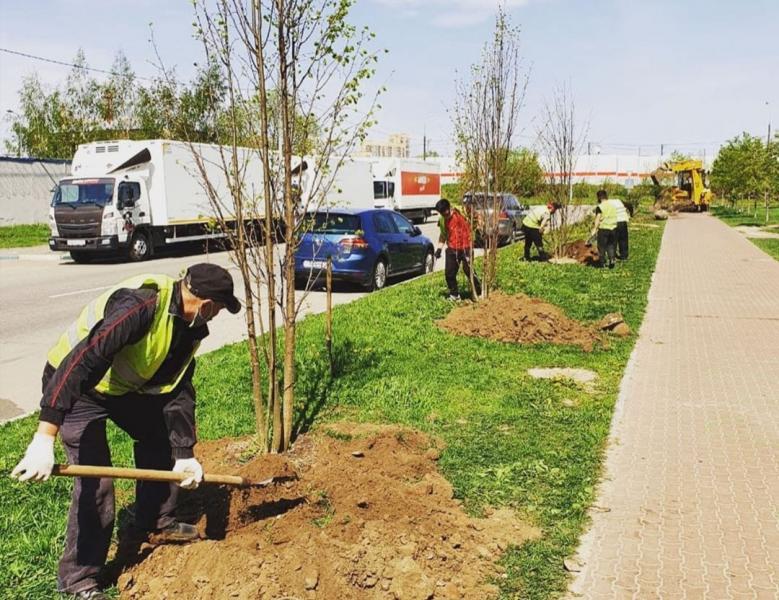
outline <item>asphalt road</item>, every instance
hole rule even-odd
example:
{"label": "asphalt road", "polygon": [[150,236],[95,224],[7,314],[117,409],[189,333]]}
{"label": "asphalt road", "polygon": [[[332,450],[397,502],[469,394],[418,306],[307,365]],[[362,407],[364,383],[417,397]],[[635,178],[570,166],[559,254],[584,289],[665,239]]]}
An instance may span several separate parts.
{"label": "asphalt road", "polygon": [[[185,267],[196,262],[210,261],[230,269],[236,283],[239,277],[226,252],[205,254],[192,252],[182,252],[142,263],[105,262],[81,265],[68,260],[60,260],[46,248],[19,250],[19,260],[0,260],[0,341],[0,422],[30,413],[38,408],[41,394],[41,375],[48,351],[85,305],[104,290],[130,276],[147,272],[155,272],[177,277]],[[210,325],[211,334],[202,344],[199,353],[209,352],[224,345],[245,339],[245,323],[243,311],[235,316],[223,311]],[[326,295],[324,291],[311,290],[302,302],[300,316],[325,311]],[[357,286],[336,285],[333,296],[334,305],[346,303],[366,295]],[[420,228],[434,243],[437,238],[437,225],[431,219]],[[390,280],[389,285],[396,285],[405,280]],[[437,261],[436,269],[443,269],[443,261]],[[276,322],[281,323],[280,314]]]}
{"label": "asphalt road", "polygon": [[[144,263],[105,262],[81,265],[68,260],[60,260],[45,247],[18,250],[19,260],[1,260],[13,253],[6,251],[0,253],[0,390],[0,422],[28,414],[38,408],[41,394],[41,376],[48,351],[85,305],[104,290],[128,277],[146,272],[155,272],[177,277],[187,265],[208,260],[230,269],[236,282],[238,278],[237,270],[231,263],[227,252],[205,254],[192,252],[158,257]],[[211,334],[202,344],[199,353],[209,352],[226,344],[240,341],[246,337],[243,311],[235,316],[223,311],[210,325]],[[322,312],[326,309],[326,292],[311,290],[302,302],[299,317]],[[337,286],[333,295],[334,304],[348,303],[365,295],[358,287]],[[438,233],[435,221],[431,219],[420,228],[435,243]],[[573,207],[572,221],[584,218],[589,207]],[[436,261],[436,270],[443,270],[443,261]],[[398,285],[401,281],[391,280],[389,285]],[[276,322],[281,323],[280,314]]]}

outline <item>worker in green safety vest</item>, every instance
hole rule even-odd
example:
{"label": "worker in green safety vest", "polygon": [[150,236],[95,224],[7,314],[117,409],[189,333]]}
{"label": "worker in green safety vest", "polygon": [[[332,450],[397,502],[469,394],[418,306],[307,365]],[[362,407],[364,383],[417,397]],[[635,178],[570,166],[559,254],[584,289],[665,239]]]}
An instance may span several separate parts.
{"label": "worker in green safety vest", "polygon": [[[43,393],[38,428],[22,459],[10,474],[21,481],[48,479],[53,470],[55,437],[59,434],[69,464],[111,466],[111,458],[106,436],[106,421],[110,419],[133,438],[135,462],[137,468],[171,470],[184,476],[180,484],[140,481],[136,485],[135,527],[141,531],[157,533],[156,539],[183,542],[198,539],[196,527],[174,519],[179,487],[194,488],[202,481],[203,471],[193,452],[196,441],[195,414],[195,393],[192,383],[196,352],[202,339],[209,335],[208,322],[224,308],[236,314],[241,305],[234,295],[231,274],[217,265],[202,263],[191,266],[179,280],[163,275],[140,275],[121,282],[87,305],[50,351],[43,375]],[[75,479],[62,559],[59,564],[58,591],[93,600],[108,597],[99,589],[98,578],[110,546],[114,520],[114,492],[112,479]]]}
{"label": "worker in green safety vest", "polygon": [[618,212],[616,206],[608,200],[608,195],[606,191],[602,189],[597,192],[598,205],[595,210],[596,217],[593,229],[591,233],[591,237],[597,236],[597,241],[600,263],[601,267],[607,265],[611,269],[615,267],[616,235],[618,216]]}
{"label": "worker in green safety vest", "polygon": [[522,229],[524,236],[524,260],[530,261],[530,251],[532,246],[535,245],[537,249],[539,260],[544,260],[546,256],[543,246],[543,234],[548,226],[552,215],[562,206],[558,203],[549,203],[546,205],[540,205],[531,207],[525,216],[522,223]]}
{"label": "worker in green safety vest", "polygon": [[627,260],[629,255],[629,240],[628,225],[630,220],[632,208],[628,208],[620,198],[611,198],[607,201],[613,205],[617,212],[617,226],[615,231],[616,249],[616,255],[618,260]]}

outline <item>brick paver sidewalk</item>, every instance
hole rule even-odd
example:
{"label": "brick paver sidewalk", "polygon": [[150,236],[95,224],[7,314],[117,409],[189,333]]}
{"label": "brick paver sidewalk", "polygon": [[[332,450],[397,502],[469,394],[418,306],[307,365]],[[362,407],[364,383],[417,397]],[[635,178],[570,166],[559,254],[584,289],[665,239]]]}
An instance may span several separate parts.
{"label": "brick paver sidewalk", "polygon": [[668,221],[649,299],[648,311],[624,380],[613,421],[604,477],[592,514],[593,526],[583,538],[579,553],[581,568],[571,586],[571,596],[600,599],[643,598],[709,598],[713,600],[732,598],[779,599],[779,263],[713,216],[689,214]]}

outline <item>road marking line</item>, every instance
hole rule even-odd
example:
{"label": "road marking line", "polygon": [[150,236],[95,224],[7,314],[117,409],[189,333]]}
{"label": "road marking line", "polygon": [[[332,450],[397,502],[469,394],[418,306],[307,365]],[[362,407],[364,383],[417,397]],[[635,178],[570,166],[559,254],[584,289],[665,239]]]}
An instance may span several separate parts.
{"label": "road marking line", "polygon": [[112,287],[114,286],[104,286],[100,287],[92,288],[57,294],[49,296],[49,299],[53,299],[58,298],[86,293],[97,291],[101,291]]}

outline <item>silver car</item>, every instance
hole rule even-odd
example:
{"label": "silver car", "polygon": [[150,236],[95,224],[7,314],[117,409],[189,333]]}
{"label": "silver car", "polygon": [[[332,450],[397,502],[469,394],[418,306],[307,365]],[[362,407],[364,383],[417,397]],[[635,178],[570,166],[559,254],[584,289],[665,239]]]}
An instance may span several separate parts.
{"label": "silver car", "polygon": [[[483,245],[483,240],[487,236],[489,227],[497,227],[498,243],[503,244],[510,243],[522,238],[522,221],[528,210],[528,206],[523,204],[511,193],[484,194],[480,193],[468,193],[463,198],[463,205],[467,215],[473,218],[475,226],[475,245]],[[493,216],[496,207],[499,211],[498,216]]]}

